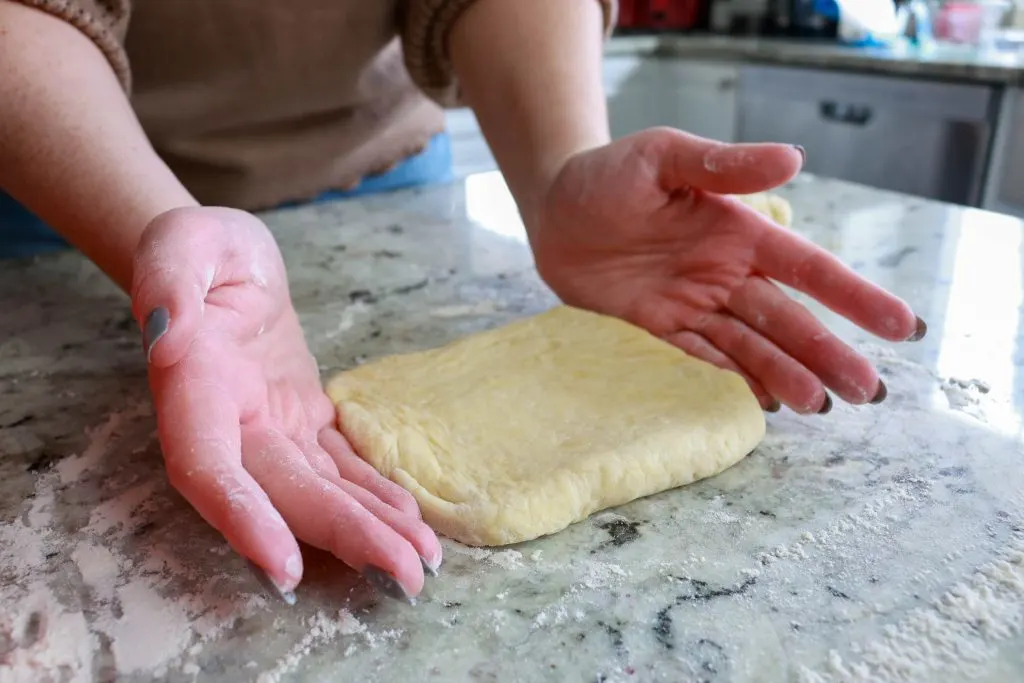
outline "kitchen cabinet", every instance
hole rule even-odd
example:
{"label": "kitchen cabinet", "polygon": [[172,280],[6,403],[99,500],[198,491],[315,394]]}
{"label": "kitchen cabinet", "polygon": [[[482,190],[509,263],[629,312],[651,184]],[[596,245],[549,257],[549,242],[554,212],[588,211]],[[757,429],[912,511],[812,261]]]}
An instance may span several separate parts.
{"label": "kitchen cabinet", "polygon": [[676,113],[676,127],[697,135],[726,142],[735,142],[737,134],[739,68],[735,65],[724,63],[671,60],[665,62],[666,78],[665,96],[670,110]]}
{"label": "kitchen cabinet", "polygon": [[[708,138],[731,142],[789,142],[803,145],[808,151],[807,172],[909,194],[1024,216],[1024,90],[1011,89],[1004,92],[995,86],[840,72],[831,70],[742,64],[721,61],[629,55],[606,55],[603,76],[613,137],[617,138],[653,126],[671,126]],[[456,175],[461,176],[497,167],[470,109],[448,112]]]}
{"label": "kitchen cabinet", "polygon": [[[701,136],[724,141],[734,141],[736,137],[738,67],[727,63],[693,60],[665,59],[629,55],[606,57],[603,66],[603,81],[607,97],[611,130],[616,138],[654,126],[672,126]],[[452,142],[454,174],[458,177],[494,169],[496,163],[482,136],[477,120],[469,108],[460,108],[446,111],[447,126]]]}
{"label": "kitchen cabinet", "polygon": [[982,208],[1024,218],[1024,89],[1015,88],[1006,90],[1001,104],[999,122],[992,146],[992,156]]}
{"label": "kitchen cabinet", "polygon": [[671,116],[666,107],[662,91],[664,84],[660,81],[664,71],[661,60],[631,56],[606,57],[603,66],[604,86],[608,104],[610,126],[613,137],[618,138],[651,126],[670,125]]}
{"label": "kitchen cabinet", "polygon": [[975,207],[981,203],[984,176],[997,113],[998,90],[985,85],[946,83],[798,68],[744,66],[740,71],[738,139],[745,142],[780,141],[803,145],[807,151],[806,170],[815,174]]}
{"label": "kitchen cabinet", "polygon": [[653,126],[671,126],[702,136],[725,141],[734,141],[736,136],[738,67],[730,63],[696,60],[647,58],[635,56],[607,56],[604,65],[604,84],[608,100],[610,122],[613,136],[619,137]]}

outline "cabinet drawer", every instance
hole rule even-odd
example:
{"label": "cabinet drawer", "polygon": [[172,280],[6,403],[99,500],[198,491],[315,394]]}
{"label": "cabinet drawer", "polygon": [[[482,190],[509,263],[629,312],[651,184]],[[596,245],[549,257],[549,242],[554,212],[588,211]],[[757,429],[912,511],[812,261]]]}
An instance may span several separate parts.
{"label": "cabinet drawer", "polygon": [[959,204],[979,205],[994,116],[995,91],[985,86],[925,82],[907,79],[835,73],[816,70],[758,67],[744,67],[740,73],[739,140],[746,142],[785,142],[803,145],[807,150],[807,172]]}
{"label": "cabinet drawer", "polygon": [[816,104],[832,102],[877,109],[899,110],[901,115],[964,121],[988,121],[993,112],[994,98],[991,88],[984,85],[928,82],[904,78],[838,73],[823,70],[750,66],[741,68],[740,85],[742,92],[753,96],[812,102]]}

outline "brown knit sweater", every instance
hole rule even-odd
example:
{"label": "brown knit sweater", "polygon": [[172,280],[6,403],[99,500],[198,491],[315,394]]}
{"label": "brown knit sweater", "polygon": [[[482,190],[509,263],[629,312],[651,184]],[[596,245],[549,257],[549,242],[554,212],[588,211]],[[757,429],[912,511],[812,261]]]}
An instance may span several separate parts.
{"label": "brown knit sweater", "polygon": [[[316,195],[325,190],[352,188],[365,176],[382,172],[418,151],[445,126],[442,107],[457,104],[457,87],[446,52],[446,38],[456,19],[474,0],[78,0],[18,0],[70,22],[98,45],[122,82],[154,147],[200,202],[255,210]],[[615,0],[603,0],[606,29],[614,22]]]}

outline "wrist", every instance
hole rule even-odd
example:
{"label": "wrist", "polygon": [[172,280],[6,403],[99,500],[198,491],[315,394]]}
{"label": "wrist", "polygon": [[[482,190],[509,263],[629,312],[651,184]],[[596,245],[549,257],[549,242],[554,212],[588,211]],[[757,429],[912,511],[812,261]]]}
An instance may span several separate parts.
{"label": "wrist", "polygon": [[581,155],[610,143],[610,135],[605,131],[595,131],[592,135],[578,138],[560,145],[551,145],[542,153],[537,154],[531,170],[523,175],[522,179],[512,179],[506,172],[506,178],[528,232],[539,222],[540,216],[552,188],[568,163]]}

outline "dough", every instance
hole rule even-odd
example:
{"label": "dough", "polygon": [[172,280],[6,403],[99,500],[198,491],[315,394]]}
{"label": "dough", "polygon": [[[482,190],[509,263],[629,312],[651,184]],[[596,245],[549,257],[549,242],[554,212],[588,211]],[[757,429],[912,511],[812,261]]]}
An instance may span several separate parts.
{"label": "dough", "polygon": [[787,200],[777,195],[769,193],[756,193],[747,195],[735,195],[736,198],[748,206],[770,218],[784,227],[790,227],[792,222],[792,211],[791,206]]}
{"label": "dough", "polygon": [[338,409],[339,426],[358,452],[385,476],[412,492],[420,504],[425,521],[440,533],[469,545],[504,545],[554,533],[600,510],[718,474],[748,455],[765,435],[765,420],[756,398],[740,376],[688,356],[671,345],[619,319],[561,306],[535,317],[465,338],[438,349],[388,357],[336,375],[326,388]]}

